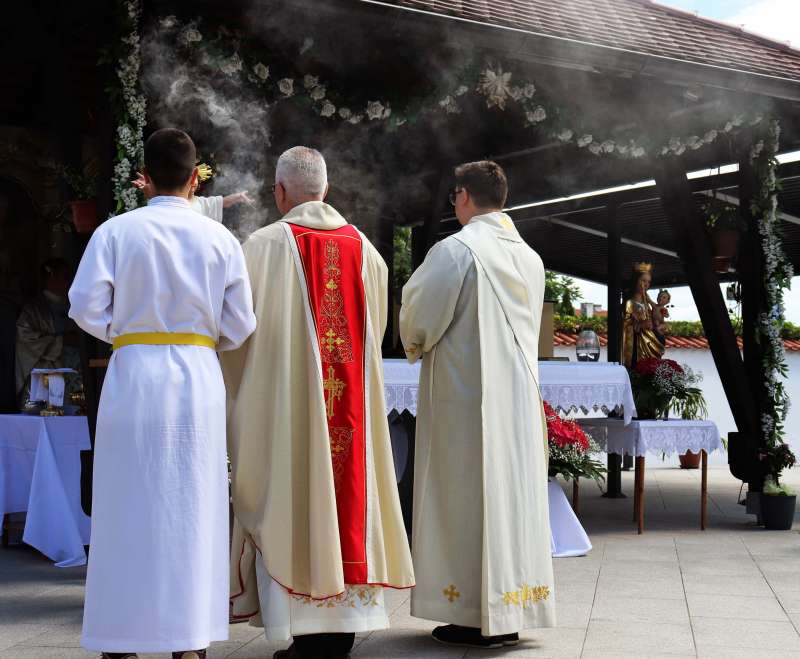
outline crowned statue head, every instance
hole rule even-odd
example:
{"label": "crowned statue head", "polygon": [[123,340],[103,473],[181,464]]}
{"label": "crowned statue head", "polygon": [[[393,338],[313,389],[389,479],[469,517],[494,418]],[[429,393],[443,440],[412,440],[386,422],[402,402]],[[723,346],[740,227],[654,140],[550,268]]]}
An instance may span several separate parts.
{"label": "crowned statue head", "polygon": [[652,284],[652,275],[653,267],[651,263],[645,262],[637,262],[633,264],[628,293],[629,297],[646,297]]}

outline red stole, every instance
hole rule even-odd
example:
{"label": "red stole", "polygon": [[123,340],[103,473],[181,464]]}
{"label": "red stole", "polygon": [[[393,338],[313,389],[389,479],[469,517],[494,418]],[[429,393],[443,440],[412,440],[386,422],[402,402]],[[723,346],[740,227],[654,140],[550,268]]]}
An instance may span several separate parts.
{"label": "red stole", "polygon": [[366,302],[362,274],[362,246],[360,234],[350,225],[327,231],[289,224],[300,255],[320,351],[342,557],[345,584],[367,584],[366,539],[366,482],[365,385],[364,377],[366,322]]}

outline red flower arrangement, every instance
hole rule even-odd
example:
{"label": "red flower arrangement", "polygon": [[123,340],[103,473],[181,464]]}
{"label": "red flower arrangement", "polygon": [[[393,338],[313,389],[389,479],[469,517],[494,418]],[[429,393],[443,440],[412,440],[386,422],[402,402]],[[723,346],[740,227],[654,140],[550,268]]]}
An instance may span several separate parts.
{"label": "red flower arrangement", "polygon": [[654,376],[659,368],[666,369],[677,374],[685,374],[682,366],[673,360],[654,358],[650,357],[636,363],[635,372],[639,375],[646,377],[650,377]]}
{"label": "red flower arrangement", "polygon": [[581,478],[592,478],[599,483],[603,481],[605,469],[601,463],[592,459],[591,454],[599,451],[599,447],[585,431],[574,421],[563,418],[546,400],[543,404],[547,426],[549,454],[549,475],[553,477],[560,474],[567,480]]}
{"label": "red flower arrangement", "polygon": [[585,452],[589,450],[589,440],[586,434],[583,430],[575,421],[564,419],[545,401],[544,406],[548,432],[548,441],[561,448],[565,448],[569,446],[576,446],[581,452]]}

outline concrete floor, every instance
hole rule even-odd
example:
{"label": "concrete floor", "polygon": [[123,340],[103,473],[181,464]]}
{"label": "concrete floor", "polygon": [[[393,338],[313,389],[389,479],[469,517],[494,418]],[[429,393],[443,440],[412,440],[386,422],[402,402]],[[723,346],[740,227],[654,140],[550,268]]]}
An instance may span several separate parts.
{"label": "concrete floor", "polygon": [[[410,618],[407,593],[389,592],[392,629],[359,636],[353,655],[359,657],[552,657],[655,657],[659,656],[777,658],[800,656],[800,517],[791,532],[769,532],[757,527],[737,502],[739,485],[724,467],[709,469],[709,529],[699,531],[699,473],[661,467],[659,459],[650,457],[646,495],[647,532],[637,537],[632,521],[631,500],[603,500],[594,484],[583,483],[581,517],[595,547],[587,557],[555,559],[558,628],[526,632],[519,647],[500,652],[470,651],[437,645],[428,635],[434,623]],[[66,658],[94,656],[79,648],[84,568],[58,569],[33,550],[20,546],[0,550],[0,659]],[[212,645],[209,657],[266,658],[282,646],[268,645],[257,629],[241,624],[231,626],[229,642]],[[631,494],[633,474],[623,475],[623,489]],[[795,470],[786,480],[800,487],[800,470]]]}

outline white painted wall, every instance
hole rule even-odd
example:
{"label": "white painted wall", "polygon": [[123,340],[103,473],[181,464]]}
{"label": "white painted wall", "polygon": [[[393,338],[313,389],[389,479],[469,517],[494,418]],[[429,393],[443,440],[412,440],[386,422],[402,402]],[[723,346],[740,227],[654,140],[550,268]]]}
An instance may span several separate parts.
{"label": "white painted wall", "polygon": [[[728,432],[735,431],[736,427],[711,354],[709,350],[670,349],[666,352],[666,357],[689,366],[695,371],[703,374],[702,386],[709,408],[709,418],[716,423],[722,436],[726,437]],[[787,382],[788,391],[791,401],[800,403],[800,353],[790,351],[787,355],[790,375]],[[800,455],[800,404],[790,409],[786,424],[787,440],[796,454]],[[576,361],[575,347],[556,347],[553,354],[558,357],[567,357],[572,361]],[[719,452],[710,455],[709,464],[727,464],[727,457]],[[607,358],[605,347],[600,357],[604,362]],[[678,464],[676,459],[665,461],[665,464]]]}

